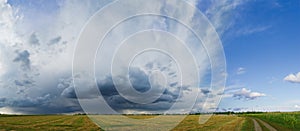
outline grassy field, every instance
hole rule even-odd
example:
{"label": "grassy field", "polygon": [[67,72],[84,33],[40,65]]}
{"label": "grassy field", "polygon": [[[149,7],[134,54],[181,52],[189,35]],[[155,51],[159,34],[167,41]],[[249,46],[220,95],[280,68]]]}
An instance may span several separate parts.
{"label": "grassy field", "polygon": [[[0,130],[57,130],[89,130],[91,131],[96,130],[100,130],[87,116],[81,115],[77,116],[65,115],[43,115],[39,116],[0,116]],[[177,127],[173,129],[174,131],[179,130],[200,130],[198,129],[207,130],[241,130],[244,122],[245,118],[236,116],[216,115],[211,117],[207,123],[202,125],[198,125],[199,115],[190,115],[184,119]],[[152,116],[134,116],[135,119],[139,119],[152,118]],[[174,117],[172,116],[165,116],[168,117]]]}
{"label": "grassy field", "polygon": [[300,129],[300,112],[281,113],[278,112],[269,113],[251,114],[243,115],[244,117],[257,118],[262,120],[266,122],[275,128],[279,130],[286,130],[284,131],[292,130],[299,131]]}
{"label": "grassy field", "polygon": [[[191,115],[187,116],[184,120],[173,129],[174,131],[191,130],[203,130],[216,131],[220,130],[243,131],[254,131],[253,119],[259,119],[265,121],[273,127],[279,130],[300,130],[300,113],[263,113],[261,114],[233,115],[214,115],[204,124],[198,124],[199,119],[199,115]],[[90,120],[87,116],[83,115],[74,115],[76,116],[68,115],[51,115],[29,116],[20,116],[0,115],[0,131],[11,130],[74,130],[85,130],[89,131],[100,130],[100,128]],[[127,116],[136,119],[150,119],[155,116]],[[176,117],[176,115],[163,116],[167,119],[165,122]],[[268,130],[261,123],[260,124],[263,130]],[[106,115],[106,117],[114,117],[113,116]],[[153,124],[159,124],[159,122]],[[124,129],[128,129],[125,126]],[[103,118],[102,116],[98,118]]]}
{"label": "grassy field", "polygon": [[[178,120],[183,116],[181,115],[170,115],[160,116],[163,118],[159,120],[152,121],[150,120],[154,117],[152,116],[128,116],[128,117],[136,119],[137,121],[127,121],[113,115],[111,116],[106,116],[108,115],[99,117],[95,116],[96,117],[92,119],[99,120],[104,119],[108,120],[109,118],[109,122],[115,126],[104,127],[114,130],[139,130],[142,126],[144,130],[171,130],[175,131],[196,130],[202,129],[200,130],[208,130],[212,131],[223,130],[241,130],[242,127],[244,123],[245,118],[243,117],[239,117],[235,115],[214,115],[204,124],[199,124],[199,115],[190,115],[188,116],[184,119],[178,125],[174,122]],[[139,119],[144,119],[142,124],[139,120]],[[164,123],[164,127],[161,127],[161,123]]]}
{"label": "grassy field", "polygon": [[35,130],[83,130],[92,131],[99,130],[100,128],[90,121],[90,119],[86,116],[80,116],[60,115],[45,115],[41,116],[0,116],[0,131],[11,130],[20,130],[24,131]]}
{"label": "grassy field", "polygon": [[254,125],[253,121],[249,118],[245,118],[245,119],[241,128],[242,131],[254,131]]}
{"label": "grassy field", "polygon": [[190,130],[200,130],[198,129],[205,130],[215,131],[222,130],[228,130],[232,131],[237,130],[235,131],[241,130],[244,122],[245,118],[236,116],[220,115],[215,115],[210,118],[205,124],[198,124],[199,116],[197,115],[191,115],[187,117],[186,116],[185,120],[180,123],[177,127],[173,129],[174,131],[179,130],[177,131]]}

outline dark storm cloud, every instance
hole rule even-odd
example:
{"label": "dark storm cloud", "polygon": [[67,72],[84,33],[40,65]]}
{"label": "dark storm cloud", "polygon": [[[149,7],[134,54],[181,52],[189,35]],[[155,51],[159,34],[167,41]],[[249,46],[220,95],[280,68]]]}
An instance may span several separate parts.
{"label": "dark storm cloud", "polygon": [[29,58],[30,57],[30,53],[26,50],[25,50],[21,52],[17,52],[17,57],[12,61],[17,62],[19,62],[20,63],[23,70],[30,70],[31,66],[31,62]]}
{"label": "dark storm cloud", "polygon": [[63,37],[59,36],[57,37],[56,37],[50,40],[48,44],[51,45],[56,44],[60,42],[62,38]]}
{"label": "dark storm cloud", "polygon": [[73,99],[57,96],[57,94],[53,93],[51,94],[47,94],[42,96],[36,97],[28,97],[30,96],[23,98],[0,98],[0,108],[3,107],[8,107],[14,111],[14,112],[18,112],[26,114],[51,114],[64,113],[83,112],[77,100],[78,99]]}
{"label": "dark storm cloud", "polygon": [[77,99],[77,98],[74,88],[72,81],[73,80],[70,76],[70,78],[63,79],[63,78],[59,80],[59,82],[57,86],[58,89],[63,89],[63,90],[60,95],[61,96],[67,98],[72,98]]}
{"label": "dark storm cloud", "polygon": [[76,99],[77,97],[75,91],[73,87],[69,87],[65,88],[61,94],[61,96],[68,98],[72,98]]}
{"label": "dark storm cloud", "polygon": [[[61,90],[62,89],[61,93],[59,95],[60,97],[74,99],[78,99],[77,95],[76,94],[73,82],[73,77],[68,77],[66,78],[61,78],[58,83],[57,88]],[[93,83],[95,81],[91,80],[87,80],[83,87],[77,87],[85,90],[83,91],[81,91],[80,94],[80,99],[90,99],[97,98],[99,96],[97,87],[92,87],[94,86]],[[78,75],[74,77],[77,78],[75,77],[80,77],[82,76]]]}
{"label": "dark storm cloud", "polygon": [[[77,100],[77,97],[74,88],[73,82],[73,78],[67,75],[57,80],[57,83],[52,82],[47,85],[45,85],[47,89],[51,87],[58,87],[55,89],[51,88],[51,91],[47,91],[47,95],[43,95],[39,97],[34,97],[30,95],[30,97],[25,97],[21,99],[3,98],[0,97],[0,107],[10,107],[16,112],[20,112],[30,114],[44,114],[63,113],[82,112],[80,105]],[[169,109],[176,101],[179,97],[179,89],[190,91],[189,86],[177,87],[177,86],[166,88],[159,98],[153,102],[149,104],[139,104],[129,101],[121,96],[116,89],[112,80],[111,76],[108,76],[103,79],[97,81],[98,87],[92,88],[86,88],[93,86],[88,81],[84,88],[85,89],[89,89],[84,92],[83,96],[87,96],[82,99],[90,99],[98,97],[98,89],[105,99],[110,106],[115,110],[123,114],[125,110],[144,111],[164,111]],[[132,85],[136,90],[141,92],[149,90],[151,88],[151,84],[148,79],[148,75],[140,68],[130,68],[129,75],[130,81]],[[21,87],[25,87],[31,84],[35,84],[29,79],[24,79],[14,81],[15,84]],[[25,95],[31,92],[27,91],[23,93]],[[17,61],[22,61],[18,60],[24,57],[19,57]],[[85,77],[83,76],[75,76],[78,77]]]}
{"label": "dark storm cloud", "polygon": [[33,98],[31,97],[27,97],[23,99],[14,99],[0,98],[0,105],[4,106],[15,107],[33,107],[47,103],[50,99],[50,95],[48,94],[40,97]]}
{"label": "dark storm cloud", "polygon": [[26,87],[34,85],[34,81],[29,80],[25,80],[19,81],[21,80],[16,80],[14,81],[15,85],[20,86],[28,86]]}
{"label": "dark storm cloud", "polygon": [[60,98],[52,98],[50,99],[46,102],[39,103],[35,103],[29,106],[30,105],[22,106],[15,106],[10,109],[12,109],[16,112],[20,112],[26,114],[53,114],[66,113],[83,112],[81,107],[77,100],[78,99],[70,99],[62,98],[58,97]]}
{"label": "dark storm cloud", "polygon": [[17,80],[15,80],[15,85],[19,86],[23,86],[25,85],[21,82]]}
{"label": "dark storm cloud", "polygon": [[35,82],[29,77],[25,73],[25,77],[23,74],[22,78],[13,81],[14,85],[15,91],[16,96],[12,97],[8,96],[0,96],[0,107],[6,107],[12,110],[12,112],[28,114],[49,114],[64,113],[83,112],[78,102],[73,88],[72,79],[70,79],[69,74],[63,75],[65,79],[61,79],[57,80],[59,78],[56,76],[51,76],[43,86],[43,89],[40,88],[42,87],[36,88]]}
{"label": "dark storm cloud", "polygon": [[36,34],[37,33],[32,33],[29,38],[29,43],[33,45],[40,45],[39,39],[38,38]]}
{"label": "dark storm cloud", "polygon": [[4,107],[6,104],[5,105],[6,99],[7,98],[0,98],[0,107]]}
{"label": "dark storm cloud", "polygon": [[201,89],[201,92],[206,95],[212,92],[208,89]]}
{"label": "dark storm cloud", "polygon": [[176,72],[172,72],[168,73],[168,75],[172,76],[176,74]]}
{"label": "dark storm cloud", "polygon": [[132,85],[137,91],[141,92],[145,92],[151,88],[151,86],[148,79],[148,75],[143,71],[140,69],[136,67],[132,67],[131,69],[130,67],[129,74],[130,82],[134,85]]}
{"label": "dark storm cloud", "polygon": [[[65,76],[56,81],[58,83],[50,83],[44,88],[53,87],[57,87],[56,89],[52,89],[49,94],[38,97],[26,97],[21,99],[1,98],[0,96],[0,107],[10,107],[16,112],[20,112],[30,114],[44,114],[63,113],[82,112],[80,105],[77,100],[77,97],[74,89],[73,80],[72,76]],[[122,113],[127,110],[142,111],[148,111],[159,112],[167,110],[179,99],[179,94],[180,88],[183,90],[190,91],[189,86],[182,86],[182,87],[175,86],[166,88],[159,98],[153,102],[148,104],[139,104],[129,101],[123,97],[119,94],[115,87],[111,76],[108,76],[103,79],[99,79],[97,82],[98,87],[92,88],[85,88],[93,85],[88,83],[84,88],[90,90],[86,90],[83,95],[83,99],[90,99],[98,97],[99,94],[97,92],[98,89],[108,104],[115,110]],[[149,81],[148,76],[142,69],[138,68],[131,68],[129,72],[129,76],[131,84],[136,90],[141,92],[149,90],[151,88],[151,84]],[[33,83],[26,79],[22,80],[14,80],[15,84],[19,86],[25,86]],[[210,91],[202,90],[202,93],[207,93]],[[85,77],[83,76],[75,76],[78,77]],[[23,94],[26,95],[27,91]]]}
{"label": "dark storm cloud", "polygon": [[139,104],[135,103],[125,100],[122,96],[118,95],[113,96],[107,97],[105,98],[108,104],[115,110],[121,113],[126,110],[134,110],[139,111],[137,110],[144,111],[161,111],[168,110],[174,103],[175,102],[162,101],[162,99],[161,99],[149,104]]}
{"label": "dark storm cloud", "polygon": [[[137,110],[160,111],[169,109],[175,102],[178,97],[179,97],[178,93],[180,88],[178,87],[170,87],[177,90],[175,91],[170,91],[167,87],[165,90],[158,99],[153,102],[149,104],[140,104],[129,101],[120,95],[114,85],[112,78],[110,76],[98,81],[98,86],[100,90],[101,93],[109,105],[114,109],[118,111],[122,111],[128,109]],[[138,68],[130,68],[129,76],[132,86],[138,91],[143,92],[148,90],[151,88],[151,84],[149,83],[148,76],[145,72]]]}
{"label": "dark storm cloud", "polygon": [[175,83],[171,83],[170,86],[172,87],[177,86],[178,82],[173,82]]}
{"label": "dark storm cloud", "polygon": [[152,62],[150,62],[146,64],[145,67],[149,69],[152,69],[154,66]]}

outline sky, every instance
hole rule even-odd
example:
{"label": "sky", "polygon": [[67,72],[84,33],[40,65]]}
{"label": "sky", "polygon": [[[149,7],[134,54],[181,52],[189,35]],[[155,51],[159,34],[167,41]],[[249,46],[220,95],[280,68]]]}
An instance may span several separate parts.
{"label": "sky", "polygon": [[[112,2],[111,0],[101,0],[71,1],[55,0],[51,1],[45,0],[0,0],[0,113],[27,114],[71,113],[82,112],[82,108],[92,112],[98,107],[93,108],[81,107],[99,101],[100,107],[106,105],[101,102],[106,101],[111,108],[120,113],[155,113],[171,110],[175,112],[200,111],[208,111],[204,109],[213,109],[217,111],[300,111],[300,62],[297,55],[300,48],[300,1],[296,0],[285,1],[281,0],[258,1],[244,0],[188,0],[187,2],[196,8],[190,8],[184,12],[173,9],[175,2],[159,2],[155,5],[160,13],[173,15],[179,18],[186,18],[187,24],[192,26],[195,30],[205,32],[200,42],[190,31],[175,21],[164,17],[150,16],[141,16],[123,22],[109,33],[103,42],[103,47],[99,49],[95,61],[96,69],[96,89],[92,83],[91,74],[79,74],[72,78],[72,68],[74,52],[76,52],[76,43],[88,20],[100,9]],[[124,63],[117,63],[117,69],[114,75],[110,75],[110,64],[113,57],[112,53],[120,47],[119,43],[140,30],[153,29],[169,32],[183,41],[193,54],[195,62],[202,66],[197,68],[197,74],[185,76],[181,82],[179,66],[183,69],[183,73],[193,74],[195,72],[190,64],[179,64],[176,62],[190,63],[192,58],[183,51],[179,53],[175,51],[182,48],[180,44],[174,45],[157,46],[175,52],[173,57],[183,58],[175,61],[167,54],[150,53],[138,56],[133,60],[129,69],[129,76],[131,84],[137,91],[144,92],[151,88],[155,88],[153,96],[148,96],[149,100],[161,93],[161,88],[166,86],[161,96],[147,105],[134,103],[125,99],[138,100],[142,102],[147,102],[135,98],[130,94],[120,94],[118,88],[115,84],[126,85],[122,80],[127,78],[122,75],[123,70],[118,70],[126,67]],[[220,69],[226,68],[225,74],[219,74],[227,77],[225,85],[219,88],[209,88],[212,75],[212,67]],[[176,43],[164,37],[149,37],[141,35],[140,37],[131,37],[127,42],[134,41],[140,45],[124,47],[131,49],[137,48],[155,41],[152,40]],[[118,16],[127,15],[126,10],[138,3],[128,3],[127,8],[120,8],[116,11],[111,11],[111,16]],[[200,30],[205,21],[204,16],[216,30]],[[121,61],[130,56],[125,49],[116,60]],[[100,90],[104,99],[98,100],[95,89]],[[221,47],[214,38],[214,32],[220,37]],[[100,25],[99,29],[109,28],[110,22]],[[73,79],[82,80],[74,86]],[[216,63],[208,59],[211,57],[218,59]],[[223,50],[226,66],[222,64]],[[194,99],[195,91],[199,92],[198,98]],[[76,94],[75,88],[80,89],[81,94]],[[175,103],[179,103],[177,107],[171,108]],[[203,16],[198,14],[197,9],[202,12]],[[79,65],[85,65],[83,61],[79,61]],[[206,104],[204,98],[209,98]],[[106,17],[103,21],[111,19]],[[183,87],[183,92],[178,91]],[[214,63],[218,66],[210,66]],[[195,107],[190,109],[191,104]],[[221,96],[222,100],[218,103]]]}

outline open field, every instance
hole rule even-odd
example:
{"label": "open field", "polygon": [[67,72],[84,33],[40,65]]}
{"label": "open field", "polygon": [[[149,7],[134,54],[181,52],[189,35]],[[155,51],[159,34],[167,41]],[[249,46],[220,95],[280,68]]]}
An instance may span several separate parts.
{"label": "open field", "polygon": [[282,130],[289,131],[289,130],[294,131],[292,130],[299,131],[300,129],[300,112],[294,112],[286,113],[275,112],[271,113],[266,113],[252,114],[242,115],[243,117],[247,117],[255,119],[258,119],[263,121],[267,123],[273,127],[278,130]]}
{"label": "open field", "polygon": [[31,130],[83,130],[92,131],[99,130],[100,128],[90,121],[90,119],[86,116],[80,116],[60,115],[43,115],[39,116],[0,116],[0,131],[11,130],[24,130],[22,131]]}
{"label": "open field", "polygon": [[[176,131],[189,130],[207,130],[211,131],[226,130],[238,131],[240,130],[244,131],[275,130],[299,130],[300,113],[263,113],[259,114],[254,114],[232,115],[214,115],[204,124],[198,124],[199,119],[199,115],[190,115],[188,116],[172,130]],[[0,131],[11,130],[90,130],[88,131],[100,130],[100,128],[90,120],[87,116],[83,115],[48,115],[26,116],[20,116],[0,115]],[[136,116],[127,116],[136,120],[141,119],[147,120],[155,117],[153,116],[147,116],[140,115]],[[163,117],[164,122],[170,122],[170,120],[175,119],[182,116],[178,115],[167,115]],[[112,119],[112,122],[114,122],[114,115],[104,115],[104,116],[92,118],[95,119],[102,119],[106,117]],[[119,127],[114,129],[127,129],[132,125],[119,125]],[[148,125],[154,128],[148,128],[151,129],[155,129],[155,124],[159,125],[161,121],[157,121],[154,125]]]}
{"label": "open field", "polygon": [[210,118],[205,124],[198,124],[199,116],[197,115],[191,115],[187,117],[186,116],[185,120],[180,123],[177,127],[173,129],[174,131],[179,130],[177,131],[188,130],[200,130],[198,129],[205,130],[215,131],[222,130],[226,130],[230,131],[241,130],[244,122],[245,120],[245,118],[236,116],[220,115],[215,115]]}

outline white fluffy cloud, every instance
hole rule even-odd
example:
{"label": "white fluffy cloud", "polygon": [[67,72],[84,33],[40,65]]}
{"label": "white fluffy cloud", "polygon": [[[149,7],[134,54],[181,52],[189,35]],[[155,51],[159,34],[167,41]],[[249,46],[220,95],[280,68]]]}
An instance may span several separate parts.
{"label": "white fluffy cloud", "polygon": [[290,74],[284,78],[284,80],[292,83],[300,83],[300,72],[296,74]]}
{"label": "white fluffy cloud", "polygon": [[254,92],[248,89],[244,88],[241,88],[243,89],[233,92],[233,97],[238,98],[236,99],[249,100],[253,100],[259,97],[267,96],[263,93],[258,92]]}

